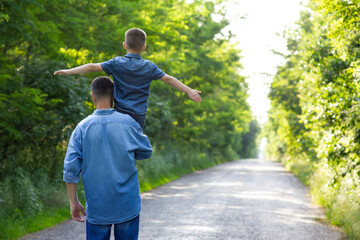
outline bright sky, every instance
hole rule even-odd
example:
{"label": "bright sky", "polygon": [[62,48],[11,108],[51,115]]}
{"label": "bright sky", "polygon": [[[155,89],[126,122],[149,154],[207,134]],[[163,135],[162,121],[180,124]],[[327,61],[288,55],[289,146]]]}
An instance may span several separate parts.
{"label": "bright sky", "polygon": [[[267,96],[272,78],[276,71],[276,67],[280,65],[284,60],[280,57],[273,54],[271,50],[273,49],[279,52],[286,52],[286,41],[282,38],[282,34],[285,28],[294,24],[299,18],[301,9],[301,2],[306,4],[309,0],[229,0],[226,7],[227,13],[227,17],[230,21],[229,30],[236,35],[234,39],[239,43],[239,47],[242,51],[242,57],[241,62],[244,68],[241,72],[241,75],[246,76],[249,87],[249,92],[250,96],[248,101],[252,108],[253,113],[261,124],[267,121],[267,112],[270,106],[270,102]],[[240,18],[245,17],[245,19]]]}

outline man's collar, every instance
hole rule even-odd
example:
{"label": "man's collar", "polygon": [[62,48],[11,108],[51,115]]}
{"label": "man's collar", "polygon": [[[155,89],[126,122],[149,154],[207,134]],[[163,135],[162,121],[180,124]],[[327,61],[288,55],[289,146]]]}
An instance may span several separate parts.
{"label": "man's collar", "polygon": [[110,114],[115,111],[113,108],[110,108],[106,109],[96,109],[93,114],[98,115],[106,115]]}
{"label": "man's collar", "polygon": [[132,53],[129,53],[125,55],[125,57],[132,58],[137,58],[141,59],[142,58],[141,55]]}

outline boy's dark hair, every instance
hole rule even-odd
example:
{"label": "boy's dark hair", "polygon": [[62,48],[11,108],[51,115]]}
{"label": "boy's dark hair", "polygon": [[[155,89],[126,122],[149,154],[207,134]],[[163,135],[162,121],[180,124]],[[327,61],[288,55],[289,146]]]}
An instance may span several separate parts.
{"label": "boy's dark hair", "polygon": [[98,98],[106,97],[110,97],[110,99],[113,95],[114,89],[114,84],[112,80],[108,77],[104,76],[99,76],[101,77],[97,77],[92,81],[91,88],[93,95]]}
{"label": "boy's dark hair", "polygon": [[138,28],[131,28],[133,29],[129,29],[125,34],[125,42],[128,48],[128,49],[138,51],[145,45],[146,41],[146,33],[142,30]]}

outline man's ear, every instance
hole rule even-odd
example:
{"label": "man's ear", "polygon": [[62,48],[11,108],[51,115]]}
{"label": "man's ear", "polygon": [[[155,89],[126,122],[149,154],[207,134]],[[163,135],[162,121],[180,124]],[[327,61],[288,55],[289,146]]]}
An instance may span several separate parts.
{"label": "man's ear", "polygon": [[126,51],[127,50],[127,46],[125,42],[123,42],[123,47]]}
{"label": "man's ear", "polygon": [[95,105],[95,100],[96,102],[95,97],[93,93],[94,92],[91,93],[92,99]]}
{"label": "man's ear", "polygon": [[145,51],[146,47],[147,47],[145,43],[141,50],[141,52]]}

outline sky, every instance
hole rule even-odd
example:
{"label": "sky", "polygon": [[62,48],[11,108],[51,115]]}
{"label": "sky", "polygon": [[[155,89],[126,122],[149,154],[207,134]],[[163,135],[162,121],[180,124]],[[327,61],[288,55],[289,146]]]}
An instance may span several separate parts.
{"label": "sky", "polygon": [[306,4],[308,0],[229,0],[225,7],[230,24],[227,29],[231,31],[235,35],[234,42],[238,42],[238,46],[241,50],[242,59],[240,61],[244,68],[240,72],[241,75],[247,77],[247,81],[249,85],[249,95],[248,102],[250,105],[253,113],[257,118],[261,125],[267,120],[267,112],[270,107],[270,102],[267,96],[272,79],[276,72],[276,67],[284,63],[284,59],[279,56],[272,53],[272,49],[278,52],[286,52],[286,42],[282,35],[283,31],[288,27],[294,26],[294,23],[299,19],[301,9],[303,8],[301,3]]}

